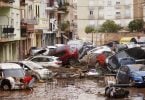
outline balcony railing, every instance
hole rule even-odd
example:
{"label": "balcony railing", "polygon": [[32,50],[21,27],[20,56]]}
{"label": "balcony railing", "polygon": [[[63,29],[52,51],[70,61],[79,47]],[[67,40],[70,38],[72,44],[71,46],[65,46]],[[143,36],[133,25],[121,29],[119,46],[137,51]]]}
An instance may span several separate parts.
{"label": "balcony railing", "polygon": [[13,6],[12,3],[16,2],[13,0],[0,0],[0,8],[3,7],[12,7]]}
{"label": "balcony railing", "polygon": [[33,18],[35,19],[21,19],[21,23],[29,24],[32,25],[30,24],[34,25],[37,25],[38,23],[37,19]]}
{"label": "balcony railing", "polygon": [[34,31],[34,25],[32,24],[25,24],[21,23],[21,37],[27,37],[28,35],[28,33],[33,33]]}
{"label": "balcony railing", "polygon": [[14,33],[15,28],[13,26],[7,25],[0,25],[0,41],[4,41],[2,40],[8,41],[10,39],[14,38],[15,34]]}

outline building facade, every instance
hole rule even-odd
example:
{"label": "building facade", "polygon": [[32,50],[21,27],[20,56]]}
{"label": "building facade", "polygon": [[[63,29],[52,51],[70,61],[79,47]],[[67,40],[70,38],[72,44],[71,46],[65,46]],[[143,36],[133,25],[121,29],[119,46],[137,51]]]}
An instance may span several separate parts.
{"label": "building facade", "polygon": [[8,61],[17,60],[19,59],[19,48],[20,32],[20,0],[6,0],[8,1],[4,0],[1,0],[0,3],[0,56],[1,56],[0,58],[0,62],[4,62]]}
{"label": "building facade", "polygon": [[[94,26],[98,29],[106,20],[111,20],[115,21],[115,22],[123,27],[127,27],[129,22],[136,18],[140,16],[142,16],[141,11],[137,16],[136,13],[137,11],[134,10],[141,10],[136,8],[140,6],[138,6],[140,2],[135,2],[139,0],[84,0],[83,2],[80,0],[78,0],[77,4],[77,8],[78,22],[77,20],[78,28],[78,32],[77,30],[80,39],[91,41],[92,41],[91,38],[92,37],[91,34],[86,34],[85,31],[84,32],[86,26],[90,25]],[[94,41],[96,40],[97,36],[95,35],[93,36]]]}

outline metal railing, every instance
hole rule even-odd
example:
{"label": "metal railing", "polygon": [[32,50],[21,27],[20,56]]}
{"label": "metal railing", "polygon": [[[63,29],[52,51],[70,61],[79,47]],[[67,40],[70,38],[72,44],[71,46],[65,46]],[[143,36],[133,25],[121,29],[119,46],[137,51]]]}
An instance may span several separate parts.
{"label": "metal railing", "polygon": [[22,24],[23,23],[30,24],[37,25],[38,23],[37,19],[33,18],[35,19],[28,19],[25,18],[21,19]]}
{"label": "metal railing", "polygon": [[13,26],[9,25],[0,25],[0,40],[12,38],[17,34],[14,34],[14,32],[15,28]]}

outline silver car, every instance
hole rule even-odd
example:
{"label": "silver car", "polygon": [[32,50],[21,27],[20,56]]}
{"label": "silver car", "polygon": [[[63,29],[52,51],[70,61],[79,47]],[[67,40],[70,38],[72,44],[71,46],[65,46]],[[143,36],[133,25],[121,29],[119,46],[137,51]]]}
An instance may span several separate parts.
{"label": "silver car", "polygon": [[14,62],[20,65],[25,71],[25,72],[27,75],[31,75],[35,76],[37,80],[46,79],[50,78],[52,74],[52,71],[49,70],[45,68],[38,64],[31,61],[17,61],[19,62]]}
{"label": "silver car", "polygon": [[46,68],[53,67],[58,68],[62,66],[62,61],[59,60],[58,57],[52,56],[48,56],[40,55],[38,56],[34,56],[27,59],[25,60],[29,60],[41,65]]}

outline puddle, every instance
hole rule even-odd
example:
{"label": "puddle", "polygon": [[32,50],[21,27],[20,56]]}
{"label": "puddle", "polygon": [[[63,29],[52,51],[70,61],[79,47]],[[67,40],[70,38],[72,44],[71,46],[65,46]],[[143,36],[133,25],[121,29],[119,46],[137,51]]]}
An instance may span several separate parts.
{"label": "puddle", "polygon": [[[104,87],[100,87],[100,86],[95,78],[93,79],[85,79],[87,78],[79,79],[75,79],[71,78],[69,79],[59,79],[52,81],[54,82],[38,83],[36,85],[36,89],[35,87],[32,91],[30,90],[11,91],[0,91],[0,99],[3,100],[109,100],[110,99],[107,99],[102,95],[98,95],[98,92],[102,93],[100,94],[104,93]],[[144,88],[131,88],[129,89],[131,97],[127,99],[124,99],[125,100],[143,100],[143,97],[145,93]],[[119,99],[122,100],[124,100],[123,99]],[[139,94],[140,92],[140,96]]]}

